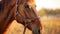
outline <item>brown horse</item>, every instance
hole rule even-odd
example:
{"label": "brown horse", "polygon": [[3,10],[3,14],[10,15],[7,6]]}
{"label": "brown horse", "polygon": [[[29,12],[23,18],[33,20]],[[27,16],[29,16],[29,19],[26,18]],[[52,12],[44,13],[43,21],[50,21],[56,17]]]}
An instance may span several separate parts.
{"label": "brown horse", "polygon": [[16,0],[4,0],[0,1],[0,34],[3,34],[6,30],[8,28],[9,24],[11,24],[12,21],[15,20],[19,23],[23,24],[25,27],[27,23],[27,29],[28,27],[31,31],[32,29],[33,34],[40,34],[41,26],[41,24],[37,14],[36,13],[36,7],[34,1],[35,0],[18,0],[18,3],[16,5]]}

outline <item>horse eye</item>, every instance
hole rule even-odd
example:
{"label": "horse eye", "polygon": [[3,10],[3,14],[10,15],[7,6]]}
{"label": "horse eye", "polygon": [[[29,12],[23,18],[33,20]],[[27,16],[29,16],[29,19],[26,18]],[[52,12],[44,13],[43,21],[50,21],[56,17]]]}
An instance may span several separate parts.
{"label": "horse eye", "polygon": [[29,8],[29,5],[25,4],[24,6],[25,8]]}

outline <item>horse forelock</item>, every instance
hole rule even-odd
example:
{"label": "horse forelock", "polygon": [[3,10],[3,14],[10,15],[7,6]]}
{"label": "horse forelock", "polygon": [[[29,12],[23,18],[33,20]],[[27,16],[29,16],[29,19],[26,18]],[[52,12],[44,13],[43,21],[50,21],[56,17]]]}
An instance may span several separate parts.
{"label": "horse forelock", "polygon": [[35,1],[33,0],[27,0],[28,4],[31,5],[35,5]]}
{"label": "horse forelock", "polygon": [[35,1],[33,0],[27,0],[27,1],[32,3],[33,2]]}

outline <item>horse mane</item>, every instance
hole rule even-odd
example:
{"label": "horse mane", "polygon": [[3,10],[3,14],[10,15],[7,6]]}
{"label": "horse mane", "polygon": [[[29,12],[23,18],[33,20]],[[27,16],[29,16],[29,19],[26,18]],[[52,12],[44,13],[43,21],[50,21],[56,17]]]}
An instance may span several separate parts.
{"label": "horse mane", "polygon": [[1,0],[0,3],[0,11],[2,11],[5,6],[7,6],[10,1],[11,0]]}
{"label": "horse mane", "polygon": [[0,2],[0,12],[2,10],[3,6],[3,2],[1,0]]}

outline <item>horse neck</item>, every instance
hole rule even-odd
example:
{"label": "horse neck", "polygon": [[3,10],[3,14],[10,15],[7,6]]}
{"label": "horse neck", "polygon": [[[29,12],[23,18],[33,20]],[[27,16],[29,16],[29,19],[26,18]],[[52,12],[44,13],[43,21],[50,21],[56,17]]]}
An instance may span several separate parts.
{"label": "horse neck", "polygon": [[14,17],[14,15],[12,11],[5,11],[7,12],[3,11],[0,15],[0,30],[1,32],[5,30],[9,24],[13,21]]}
{"label": "horse neck", "polygon": [[8,6],[4,5],[4,8],[1,10],[0,15],[0,34],[1,34],[5,31],[9,24],[11,24],[11,23],[14,19],[14,17],[15,7],[12,7],[11,9],[11,7],[7,5]]}
{"label": "horse neck", "polygon": [[[1,19],[0,19],[0,23],[1,21],[2,20],[7,17],[12,17],[10,16],[14,17],[11,15],[14,15],[15,8],[16,7],[12,5],[15,3],[11,1],[13,0],[2,0],[1,6],[2,5],[0,12],[0,18],[3,18]],[[11,4],[11,2],[12,2],[12,3]]]}

